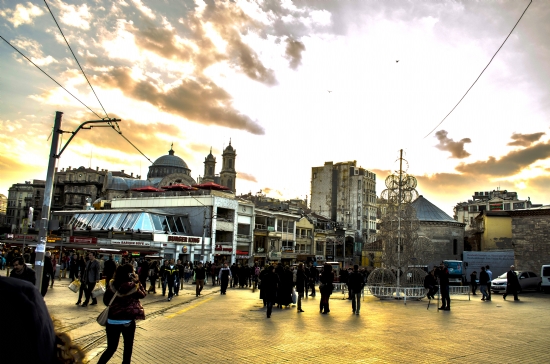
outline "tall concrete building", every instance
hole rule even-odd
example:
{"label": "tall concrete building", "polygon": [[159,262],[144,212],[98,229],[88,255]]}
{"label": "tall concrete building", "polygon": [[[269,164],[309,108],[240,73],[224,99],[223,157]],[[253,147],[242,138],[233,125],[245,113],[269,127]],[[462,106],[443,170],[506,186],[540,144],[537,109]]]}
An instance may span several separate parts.
{"label": "tall concrete building", "polygon": [[[357,167],[357,161],[335,163],[326,161],[323,167],[312,167],[311,184],[311,211],[338,223],[345,237],[345,256],[349,257],[353,254],[355,263],[359,261],[363,245],[371,234],[376,234],[376,174],[361,167]],[[345,262],[352,263],[347,258]]]}

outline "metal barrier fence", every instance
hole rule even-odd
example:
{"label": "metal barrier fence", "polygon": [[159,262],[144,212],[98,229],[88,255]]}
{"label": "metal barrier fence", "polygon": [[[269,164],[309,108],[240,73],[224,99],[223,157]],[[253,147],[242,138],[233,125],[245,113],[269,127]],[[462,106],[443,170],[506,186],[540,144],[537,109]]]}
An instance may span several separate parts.
{"label": "metal barrier fence", "polygon": [[[420,300],[426,296],[428,290],[423,287],[401,287],[397,288],[396,286],[365,286],[362,292],[363,300],[366,295],[370,295],[382,299],[403,299],[405,305],[408,298],[409,299]],[[449,286],[449,295],[468,295],[468,300],[470,300],[470,286]],[[343,294],[343,299],[346,299],[347,287],[345,283],[333,283],[333,292],[335,293],[339,291]]]}

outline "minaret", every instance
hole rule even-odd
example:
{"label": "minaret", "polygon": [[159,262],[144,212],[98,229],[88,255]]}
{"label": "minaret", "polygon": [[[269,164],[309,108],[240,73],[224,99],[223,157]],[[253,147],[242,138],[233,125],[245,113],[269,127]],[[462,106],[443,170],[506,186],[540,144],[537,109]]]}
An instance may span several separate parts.
{"label": "minaret", "polygon": [[212,147],[210,150],[210,154],[205,158],[204,165],[204,172],[202,180],[204,182],[214,182],[215,175],[215,171],[216,159],[213,155],[212,152]]}
{"label": "minaret", "polygon": [[235,166],[236,152],[231,145],[231,138],[229,144],[224,150],[222,156],[223,160],[222,169],[220,175],[220,184],[227,187],[235,193],[236,191],[236,174]]}

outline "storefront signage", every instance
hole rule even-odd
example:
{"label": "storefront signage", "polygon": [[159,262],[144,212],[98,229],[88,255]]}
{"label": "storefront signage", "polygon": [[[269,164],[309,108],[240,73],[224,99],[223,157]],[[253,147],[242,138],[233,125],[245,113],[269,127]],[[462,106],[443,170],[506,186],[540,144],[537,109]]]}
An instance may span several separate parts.
{"label": "storefront signage", "polygon": [[281,259],[282,254],[279,252],[270,252],[269,254],[269,258],[273,260],[277,260]]}
{"label": "storefront signage", "polygon": [[33,240],[36,241],[37,239],[37,235],[16,234],[5,234],[5,239],[23,240],[27,240],[29,241]]}
{"label": "storefront signage", "polygon": [[215,251],[220,252],[232,252],[233,250],[234,249],[230,246],[222,245],[215,245]]}
{"label": "storefront signage", "polygon": [[123,240],[111,240],[111,244],[114,245],[136,246],[151,246],[151,242],[149,241],[141,241]]}
{"label": "storefront signage", "polygon": [[55,236],[48,236],[47,238],[47,242],[50,243],[54,243],[58,241],[61,241],[61,237]]}
{"label": "storefront signage", "polygon": [[294,247],[290,247],[286,246],[288,247],[283,246],[281,250],[282,252],[287,253],[294,253]]}
{"label": "storefront signage", "polygon": [[182,252],[183,254],[187,254],[188,252],[188,248],[189,247],[186,246],[182,247]]}
{"label": "storefront signage", "polygon": [[263,253],[265,252],[265,248],[261,247],[258,247],[257,250],[258,253]]}
{"label": "storefront signage", "polygon": [[238,255],[237,254],[236,259],[248,259],[251,257],[247,255]]}
{"label": "storefront signage", "polygon": [[201,237],[180,236],[176,235],[168,235],[168,242],[177,242],[195,244],[201,244]]}
{"label": "storefront signage", "polygon": [[69,237],[69,241],[70,243],[81,244],[97,244],[97,238],[93,237],[82,237],[71,236]]}

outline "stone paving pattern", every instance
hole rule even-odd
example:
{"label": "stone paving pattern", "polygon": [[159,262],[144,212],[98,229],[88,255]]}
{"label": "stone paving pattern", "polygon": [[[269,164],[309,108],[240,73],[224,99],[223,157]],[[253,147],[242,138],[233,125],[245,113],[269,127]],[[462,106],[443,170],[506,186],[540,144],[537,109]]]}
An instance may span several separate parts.
{"label": "stone paving pattern", "polygon": [[[218,286],[207,285],[201,297],[195,298],[194,286],[188,284],[183,287],[179,295],[169,302],[159,294],[150,294],[142,301],[148,318],[138,322],[133,353],[133,363],[181,363],[186,362],[217,363],[222,362],[255,363],[323,363],[327,362],[346,363],[550,363],[550,295],[533,292],[520,294],[521,302],[504,301],[501,295],[494,294],[491,302],[480,301],[481,296],[452,296],[451,312],[437,311],[437,299],[429,307],[426,299],[420,301],[380,300],[369,295],[363,299],[360,316],[351,314],[351,301],[343,299],[341,293],[335,293],[330,302],[331,312],[327,315],[319,314],[319,297],[303,299],[304,313],[298,313],[295,306],[285,309],[275,309],[268,320],[257,290],[254,294],[251,289],[228,289],[227,295],[220,295]],[[87,352],[90,363],[96,363],[105,348],[104,329],[94,321],[105,306],[101,304],[84,308],[75,306],[77,295],[67,289],[69,279],[64,279],[47,292],[46,301],[51,314],[59,321],[61,329],[68,332]],[[118,350],[111,362],[122,362],[123,340],[121,336]]]}

